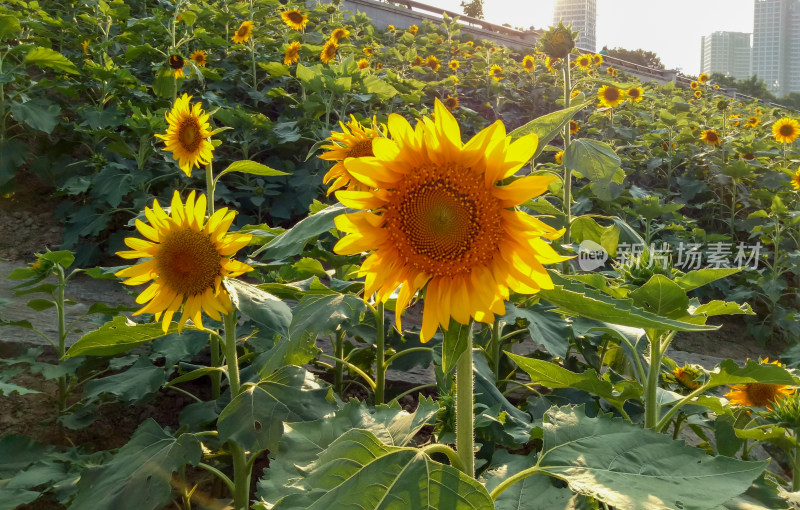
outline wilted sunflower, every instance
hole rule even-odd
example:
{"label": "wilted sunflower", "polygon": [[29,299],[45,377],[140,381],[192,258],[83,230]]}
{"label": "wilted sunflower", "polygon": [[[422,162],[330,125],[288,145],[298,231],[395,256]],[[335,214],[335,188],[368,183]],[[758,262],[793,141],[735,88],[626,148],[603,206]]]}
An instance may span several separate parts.
{"label": "wilted sunflower", "polygon": [[701,387],[702,384],[696,380],[700,374],[694,368],[687,366],[682,367],[678,367],[673,370],[673,374],[677,381],[686,388],[693,390]]}
{"label": "wilted sunflower", "polygon": [[627,99],[632,102],[641,102],[643,99],[643,88],[639,87],[635,87],[627,90]]}
{"label": "wilted sunflower", "polygon": [[301,42],[295,41],[289,44],[285,52],[284,59],[283,61],[284,65],[290,65],[295,62],[298,62],[300,57],[299,53],[301,46]]}
{"label": "wilted sunflower", "polygon": [[457,60],[454,59],[449,62],[448,67],[453,71],[457,71],[459,68],[460,64],[458,60]]}
{"label": "wilted sunflower", "polygon": [[408,27],[407,31],[413,35],[414,36],[416,36],[418,32],[418,28],[416,25],[412,25]]}
{"label": "wilted sunflower", "polygon": [[168,61],[169,67],[173,70],[175,79],[185,77],[183,70],[184,65],[185,67],[185,62],[182,56],[175,54],[169,56]]}
{"label": "wilted sunflower", "polygon": [[397,326],[401,329],[401,315],[418,290],[426,288],[420,340],[426,342],[433,337],[439,325],[447,328],[451,319],[466,325],[471,318],[490,324],[496,314],[503,314],[510,290],[528,295],[554,286],[543,265],[565,260],[543,238],[554,240],[563,234],[539,220],[512,208],[545,192],[553,177],[525,176],[502,188],[497,183],[512,176],[531,159],[537,146],[535,134],[524,136],[511,143],[502,122],[497,121],[464,144],[458,122],[440,101],[435,100],[434,119],[422,118],[414,128],[402,117],[393,113],[389,118],[390,139],[373,140],[374,158],[347,159],[345,166],[350,173],[369,186],[369,191],[340,191],[335,194],[343,205],[365,211],[337,216],[336,227],[349,234],[338,241],[333,250],[339,254],[355,254],[371,251],[359,270],[359,275],[366,277],[364,297],[386,302],[399,286],[396,304]]}
{"label": "wilted sunflower", "polygon": [[792,179],[792,183],[793,189],[798,190],[800,190],[800,169],[799,169],[793,174]]}
{"label": "wilted sunflower", "polygon": [[697,81],[702,84],[705,84],[709,79],[709,75],[706,73],[702,73],[698,76],[698,80]]}
{"label": "wilted sunflower", "polygon": [[147,260],[117,272],[115,276],[127,278],[123,283],[127,285],[140,285],[153,281],[135,300],[144,307],[133,314],[151,313],[155,315],[156,322],[162,319],[162,330],[166,333],[174,315],[184,305],[178,325],[179,332],[189,318],[202,330],[202,312],[218,321],[233,310],[229,296],[222,286],[222,277],[235,277],[253,269],[248,265],[229,258],[249,243],[252,235],[228,234],[228,230],[236,214],[223,207],[206,220],[206,196],[201,194],[195,201],[195,190],[190,193],[184,206],[179,195],[175,190],[169,216],[154,199],[152,210],[146,206],[144,212],[149,224],[137,219],[136,228],[146,239],[130,237],[125,239],[125,243],[131,250],[117,252],[118,256],[127,259],[142,258]]}
{"label": "wilted sunflower", "polygon": [[425,65],[429,67],[433,72],[437,72],[440,68],[441,66],[437,57],[430,54],[425,61]]}
{"label": "wilted sunflower", "polygon": [[344,28],[335,28],[331,34],[331,39],[335,40],[338,43],[341,39],[348,38],[350,34],[349,30],[348,30]]}
{"label": "wilted sunflower", "polygon": [[752,116],[746,121],[745,126],[746,127],[750,128],[758,126],[760,124],[760,120],[758,117]]}
{"label": "wilted sunflower", "polygon": [[211,135],[209,128],[209,115],[204,112],[199,102],[190,107],[191,96],[184,93],[181,97],[176,99],[173,107],[165,116],[168,123],[167,133],[154,135],[163,140],[166,146],[163,150],[172,151],[174,160],[178,160],[179,166],[189,177],[194,166],[204,165],[210,163],[214,146],[208,139]]}
{"label": "wilted sunflower", "polygon": [[358,60],[357,65],[359,69],[365,69],[369,68],[369,62],[366,58],[362,58]]}
{"label": "wilted sunflower", "polygon": [[551,57],[556,58],[565,58],[575,46],[575,42],[578,32],[573,32],[570,27],[565,27],[561,21],[557,26],[551,26],[539,37],[539,46],[542,52]]}
{"label": "wilted sunflower", "polygon": [[247,21],[243,21],[232,37],[233,42],[237,44],[243,43],[249,40],[253,34],[254,23],[248,20]]}
{"label": "wilted sunflower", "polygon": [[615,107],[622,103],[625,99],[621,90],[615,87],[604,85],[598,90],[598,98],[601,106],[610,107]]}
{"label": "wilted sunflower", "polygon": [[450,111],[452,111],[457,108],[459,107],[459,101],[457,97],[452,96],[448,94],[444,99],[443,102],[444,106]]}
{"label": "wilted sunflower", "polygon": [[499,82],[504,79],[504,75],[503,70],[500,65],[494,64],[496,65],[492,65],[488,73],[489,76],[494,80]]}
{"label": "wilted sunflower", "polygon": [[554,157],[556,163],[560,165],[561,164],[563,163],[563,159],[564,151],[560,151],[556,153]]}
{"label": "wilted sunflower", "polygon": [[323,178],[323,184],[327,184],[332,181],[327,192],[328,195],[337,190],[349,185],[351,189],[360,190],[367,188],[351,175],[345,167],[344,162],[347,158],[355,158],[373,156],[373,139],[378,138],[382,134],[374,118],[372,128],[362,126],[351,114],[351,120],[346,124],[339,122],[342,132],[333,132],[328,139],[333,143],[320,147],[326,150],[319,158],[328,161],[335,161],[336,163],[326,174]]}
{"label": "wilted sunflower", "polygon": [[322,63],[327,64],[334,60],[337,54],[338,48],[338,43],[333,39],[329,39],[325,44],[320,54],[320,59]]}
{"label": "wilted sunflower", "polygon": [[603,56],[600,54],[594,54],[592,57],[592,61],[595,66],[600,66],[603,62]]}
{"label": "wilted sunflower", "polygon": [[292,10],[283,11],[281,14],[281,18],[286,25],[293,30],[302,31],[305,27],[308,21],[308,17],[297,9],[290,9]]}
{"label": "wilted sunflower", "polygon": [[715,130],[712,129],[708,130],[703,130],[700,137],[701,141],[702,141],[711,146],[719,145],[721,142],[719,135]]}
{"label": "wilted sunflower", "polygon": [[800,125],[797,120],[789,118],[781,118],[774,123],[772,127],[772,132],[775,139],[778,143],[792,143],[800,134]]}
{"label": "wilted sunflower", "polygon": [[591,56],[584,54],[579,57],[576,62],[578,66],[582,69],[588,69],[590,68],[592,64],[592,60]]}
{"label": "wilted sunflower", "polygon": [[190,54],[190,59],[196,63],[199,67],[205,67],[207,63],[207,59],[208,55],[206,51],[202,50],[196,50]]}
{"label": "wilted sunflower", "polygon": [[703,94],[701,90],[695,90],[694,92],[694,96],[697,98],[701,98]]}
{"label": "wilted sunflower", "polygon": [[530,55],[526,55],[523,59],[522,64],[523,69],[527,72],[532,72],[535,68],[535,61],[534,57]]}
{"label": "wilted sunflower", "polygon": [[690,87],[693,91],[694,90],[698,89],[699,85],[700,84],[696,81],[691,81],[690,83]]}
{"label": "wilted sunflower", "polygon": [[570,134],[576,134],[580,129],[580,124],[574,120],[570,120],[569,123],[569,128]]}

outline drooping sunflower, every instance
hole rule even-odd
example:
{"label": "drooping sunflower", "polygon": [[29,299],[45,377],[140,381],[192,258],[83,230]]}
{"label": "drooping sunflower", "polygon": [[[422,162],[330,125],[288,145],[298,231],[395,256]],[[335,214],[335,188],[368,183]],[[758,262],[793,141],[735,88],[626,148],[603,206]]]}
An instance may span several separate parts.
{"label": "drooping sunflower", "polygon": [[298,31],[302,31],[305,27],[308,21],[308,16],[302,13],[297,9],[292,9],[281,12],[281,18],[283,21],[290,29]]}
{"label": "drooping sunflower", "polygon": [[772,127],[772,132],[775,139],[778,143],[792,143],[800,134],[800,125],[797,120],[789,118],[781,118],[774,123]]}
{"label": "drooping sunflower", "polygon": [[372,251],[360,267],[359,275],[366,277],[364,297],[386,302],[399,286],[396,304],[397,325],[401,328],[401,315],[418,290],[426,288],[421,337],[422,342],[430,341],[440,324],[447,329],[451,318],[466,325],[471,317],[480,322],[492,322],[496,314],[503,314],[510,290],[527,295],[554,286],[543,265],[565,260],[543,238],[554,240],[563,234],[530,215],[512,208],[546,191],[553,177],[535,176],[523,177],[506,186],[496,186],[498,182],[511,177],[532,158],[536,148],[536,137],[530,134],[511,143],[502,122],[498,121],[481,131],[464,145],[457,121],[441,102],[436,99],[433,119],[423,117],[414,128],[401,116],[392,113],[388,122],[391,139],[373,140],[374,157],[345,160],[345,166],[350,173],[369,186],[369,191],[340,191],[335,194],[343,205],[365,211],[337,216],[336,226],[348,234],[335,245],[334,252],[341,254],[356,254]]}
{"label": "drooping sunflower", "polygon": [[233,35],[232,39],[234,43],[239,44],[246,42],[251,38],[253,34],[254,24],[252,21],[248,20],[242,22],[240,26]]}
{"label": "drooping sunflower", "polygon": [[600,54],[596,54],[592,55],[592,63],[596,66],[600,66],[603,62],[603,56]]}
{"label": "drooping sunflower", "polygon": [[601,106],[608,107],[615,107],[622,103],[625,99],[621,90],[615,87],[604,85],[598,90],[598,98]]}
{"label": "drooping sunflower", "polygon": [[494,80],[499,82],[505,78],[504,73],[502,67],[496,64],[492,65],[488,73],[490,77]]}
{"label": "drooping sunflower", "polygon": [[711,146],[719,145],[721,142],[719,135],[714,129],[710,129],[708,130],[703,130],[700,137],[701,141]]}
{"label": "drooping sunflower", "polygon": [[523,69],[528,73],[532,72],[535,68],[535,60],[533,56],[531,55],[527,55],[523,58],[522,65]]}
{"label": "drooping sunflower", "polygon": [[581,68],[582,69],[589,69],[592,65],[592,60],[591,56],[584,54],[579,57],[576,62],[577,62],[577,66]]}
{"label": "drooping sunflower", "polygon": [[361,125],[351,114],[351,120],[346,124],[339,122],[342,132],[333,132],[328,139],[332,144],[322,146],[321,148],[328,151],[318,157],[327,161],[335,161],[336,163],[326,174],[323,178],[323,184],[331,183],[327,192],[328,195],[346,186],[350,189],[359,190],[367,188],[348,172],[344,164],[345,159],[373,156],[373,140],[381,136],[381,131],[375,119],[373,119],[372,128]]}
{"label": "drooping sunflower", "polygon": [[453,59],[449,62],[448,67],[453,71],[457,71],[459,68],[460,64],[458,60]]}
{"label": "drooping sunflower", "polygon": [[338,43],[333,39],[329,39],[325,44],[320,54],[320,59],[322,63],[327,64],[334,60],[337,54],[338,48]]}
{"label": "drooping sunflower", "polygon": [[413,35],[414,36],[416,36],[418,32],[418,26],[416,25],[412,25],[408,27],[407,31]]}
{"label": "drooping sunflower", "polygon": [[335,40],[338,43],[341,39],[348,38],[350,34],[349,30],[348,30],[344,28],[335,28],[331,34],[331,39]]}
{"label": "drooping sunflower", "polygon": [[448,94],[444,99],[443,102],[444,106],[450,111],[452,111],[455,109],[459,107],[459,101],[457,97]]}
{"label": "drooping sunflower", "polygon": [[644,90],[640,87],[635,87],[627,90],[627,99],[632,102],[640,102],[643,100],[643,96]]}
{"label": "drooping sunflower", "polygon": [[292,41],[287,47],[284,56],[283,65],[290,65],[295,62],[299,61],[300,57],[299,53],[301,48],[301,43],[297,41]]}
{"label": "drooping sunflower", "polygon": [[695,90],[694,92],[694,96],[699,99],[700,98],[701,98],[703,94],[701,90]]}
{"label": "drooping sunflower", "polygon": [[798,190],[800,190],[800,169],[798,169],[793,175],[791,180],[793,189]]}
{"label": "drooping sunflower", "polygon": [[702,84],[705,84],[709,79],[709,75],[706,73],[701,73],[698,77],[697,81]]}
{"label": "drooping sunflower", "polygon": [[732,405],[738,405],[752,407],[766,407],[771,410],[774,403],[782,399],[795,394],[795,386],[763,383],[744,383],[746,384],[730,385],[731,391],[724,395]]}
{"label": "drooping sunflower", "polygon": [[178,160],[179,167],[190,177],[194,166],[198,167],[210,163],[213,157],[212,153],[214,146],[208,139],[211,135],[209,123],[209,115],[204,112],[201,103],[196,103],[190,107],[190,101],[192,97],[184,93],[181,97],[177,98],[172,109],[165,116],[168,124],[167,133],[154,135],[163,140],[166,146],[163,150],[173,152],[173,160]]}
{"label": "drooping sunflower", "polygon": [[687,366],[682,367],[676,367],[673,371],[673,375],[680,384],[685,387],[693,390],[701,387],[702,384],[696,380],[700,374],[694,368]]}
{"label": "drooping sunflower", "polygon": [[143,258],[147,260],[117,272],[115,276],[127,278],[123,283],[127,285],[140,285],[153,281],[136,299],[137,303],[144,306],[133,314],[151,313],[155,315],[156,321],[162,320],[162,329],[166,333],[174,315],[183,305],[183,311],[177,325],[179,332],[189,318],[202,330],[202,312],[216,320],[221,320],[221,314],[227,314],[233,311],[229,296],[222,286],[222,278],[238,276],[253,269],[248,265],[231,259],[232,255],[248,244],[252,236],[248,234],[227,234],[236,213],[225,208],[219,210],[206,220],[206,196],[201,194],[195,201],[195,191],[190,192],[185,205],[175,190],[168,215],[155,199],[152,208],[146,207],[144,212],[149,224],[136,219],[136,228],[146,239],[130,237],[125,239],[125,243],[131,250],[117,252],[118,256],[127,259]]}
{"label": "drooping sunflower", "polygon": [[185,67],[185,62],[182,56],[175,54],[171,54],[168,59],[168,65],[173,71],[175,79],[185,77],[183,70],[184,65]]}
{"label": "drooping sunflower", "polygon": [[570,134],[576,134],[580,129],[580,124],[574,120],[570,120],[569,123],[569,128]]}
{"label": "drooping sunflower", "polygon": [[691,81],[690,84],[690,88],[693,90],[697,90],[699,86],[699,83],[696,81]]}
{"label": "drooping sunflower", "polygon": [[425,61],[425,65],[429,67],[433,72],[437,72],[440,69],[441,65],[437,57],[433,55],[431,55],[427,57]]}
{"label": "drooping sunflower", "polygon": [[369,68],[369,62],[366,58],[362,58],[358,60],[357,65],[359,69],[365,69]]}
{"label": "drooping sunflower", "polygon": [[207,66],[208,55],[206,51],[202,50],[196,50],[190,54],[190,59],[195,62],[198,66],[203,67]]}
{"label": "drooping sunflower", "polygon": [[758,126],[760,123],[760,119],[757,117],[753,116],[749,118],[748,119],[745,124],[745,127],[750,128]]}

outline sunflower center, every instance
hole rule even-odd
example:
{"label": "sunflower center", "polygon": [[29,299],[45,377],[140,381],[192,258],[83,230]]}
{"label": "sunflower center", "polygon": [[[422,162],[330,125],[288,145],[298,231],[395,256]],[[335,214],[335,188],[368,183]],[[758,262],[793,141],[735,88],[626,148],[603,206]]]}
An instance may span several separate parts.
{"label": "sunflower center", "polygon": [[605,90],[605,91],[604,95],[606,100],[611,101],[617,101],[619,98],[619,90],[615,88],[611,87],[610,87]]}
{"label": "sunflower center", "polygon": [[371,138],[363,140],[360,140],[354,143],[350,148],[348,152],[348,157],[358,158],[361,157],[369,157],[374,156],[372,145],[372,139]]}
{"label": "sunflower center", "polygon": [[794,128],[792,125],[788,124],[784,124],[779,128],[779,132],[782,136],[787,137],[791,137],[794,133]]}
{"label": "sunflower center", "polygon": [[710,132],[708,133],[707,134],[707,140],[710,142],[714,142],[718,141],[718,137],[716,133],[714,132]]}
{"label": "sunflower center", "polygon": [[178,293],[190,296],[200,294],[213,287],[222,270],[220,261],[221,257],[208,235],[188,228],[184,228],[168,234],[162,242],[158,253],[155,258],[160,281],[172,290]]}
{"label": "sunflower center", "polygon": [[778,396],[778,385],[762,383],[748,383],[746,386],[746,391],[749,401],[755,406],[763,407],[775,401]]}
{"label": "sunflower center", "polygon": [[455,164],[448,164],[442,167],[427,166],[414,169],[393,193],[385,214],[387,230],[402,257],[418,270],[434,276],[452,276],[470,271],[475,266],[488,263],[496,254],[496,248],[503,235],[499,202],[483,182],[483,177]]}
{"label": "sunflower center", "polygon": [[237,31],[237,36],[241,37],[245,37],[248,33],[249,29],[247,26],[243,25]]}
{"label": "sunflower center", "polygon": [[301,13],[294,11],[289,11],[288,13],[287,11],[287,16],[290,21],[296,24],[300,24],[303,22],[303,18]]}
{"label": "sunflower center", "polygon": [[183,148],[185,151],[193,153],[198,149],[202,140],[200,126],[198,120],[192,116],[183,120],[179,126],[178,131],[178,137]]}

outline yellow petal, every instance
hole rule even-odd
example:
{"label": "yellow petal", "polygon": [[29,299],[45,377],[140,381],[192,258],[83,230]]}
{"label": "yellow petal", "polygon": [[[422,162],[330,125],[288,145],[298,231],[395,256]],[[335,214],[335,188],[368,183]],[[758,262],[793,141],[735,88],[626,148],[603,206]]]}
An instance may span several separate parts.
{"label": "yellow petal", "polygon": [[501,200],[500,206],[504,208],[509,208],[521,204],[530,199],[540,195],[548,190],[548,185],[556,179],[554,176],[527,176],[516,180],[508,185],[503,187],[496,187],[493,191],[494,196]]}

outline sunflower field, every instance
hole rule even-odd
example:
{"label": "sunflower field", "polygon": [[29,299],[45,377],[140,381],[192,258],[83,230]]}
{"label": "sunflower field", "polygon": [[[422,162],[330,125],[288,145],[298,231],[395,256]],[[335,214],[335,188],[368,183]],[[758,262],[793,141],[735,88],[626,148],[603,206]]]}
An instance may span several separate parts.
{"label": "sunflower field", "polygon": [[[50,345],[0,360],[0,399],[16,406],[35,399],[39,419],[15,413],[15,425],[0,431],[0,509],[427,509],[768,510],[800,508],[800,309],[798,269],[800,258],[800,113],[728,94],[705,75],[664,85],[643,83],[575,46],[576,33],[561,25],[543,31],[536,46],[521,52],[469,36],[456,19],[377,29],[364,14],[346,12],[339,1],[300,4],[285,0],[35,1],[0,1],[0,192],[7,201],[34,183],[48,188],[64,238],[10,272],[15,298],[55,325],[53,336],[27,321],[7,318],[0,300],[0,327],[28,329]],[[769,358],[674,361],[675,338],[721,335],[774,348]],[[130,306],[111,304],[101,295],[72,323],[70,290],[78,278],[113,281],[130,292]]]}

